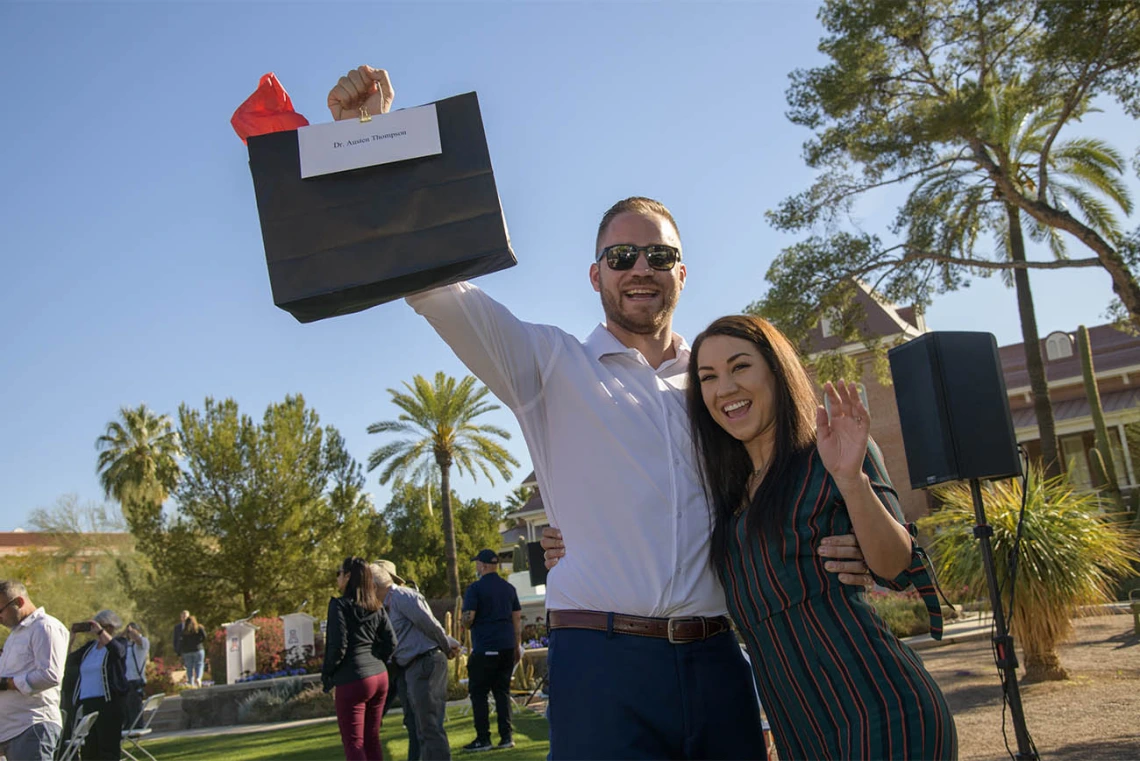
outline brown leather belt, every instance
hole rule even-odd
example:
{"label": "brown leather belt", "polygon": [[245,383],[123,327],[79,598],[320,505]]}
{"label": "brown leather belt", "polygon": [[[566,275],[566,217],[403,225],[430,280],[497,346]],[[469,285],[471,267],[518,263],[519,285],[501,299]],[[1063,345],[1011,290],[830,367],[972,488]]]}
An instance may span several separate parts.
{"label": "brown leather belt", "polygon": [[[666,639],[673,644],[685,644],[704,640],[729,630],[729,620],[724,616],[709,618],[696,616],[679,618],[655,618],[618,614],[612,614],[612,632],[617,633]],[[548,611],[548,628],[553,629],[567,628],[610,631],[609,622],[611,614],[595,611],[562,609]]]}

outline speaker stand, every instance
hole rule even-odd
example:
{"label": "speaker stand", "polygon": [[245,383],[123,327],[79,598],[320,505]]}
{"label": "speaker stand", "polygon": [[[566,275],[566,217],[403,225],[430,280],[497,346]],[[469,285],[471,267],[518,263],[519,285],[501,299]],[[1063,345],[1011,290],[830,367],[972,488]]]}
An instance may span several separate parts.
{"label": "speaker stand", "polygon": [[979,540],[995,625],[995,633],[993,640],[997,655],[997,664],[1003,676],[1003,690],[1010,707],[1018,751],[1015,757],[1018,761],[1035,761],[1039,758],[1030,740],[1022,705],[1016,671],[1018,664],[1013,640],[1008,631],[997,581],[991,539],[993,530],[986,520],[979,481],[975,478],[969,480],[976,519],[974,536]]}

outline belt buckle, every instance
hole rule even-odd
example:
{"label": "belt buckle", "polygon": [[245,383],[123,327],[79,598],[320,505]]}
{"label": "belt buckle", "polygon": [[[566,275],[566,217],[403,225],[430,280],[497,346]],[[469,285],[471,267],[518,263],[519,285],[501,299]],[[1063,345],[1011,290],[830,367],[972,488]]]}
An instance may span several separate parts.
{"label": "belt buckle", "polygon": [[702,625],[702,633],[701,640],[708,638],[708,622],[706,618],[700,617],[686,617],[682,618],[669,618],[667,621],[667,639],[672,644],[688,644],[697,640],[687,639],[683,641],[679,641],[675,638],[674,631],[674,624],[677,622],[688,622],[696,620],[700,621]]}

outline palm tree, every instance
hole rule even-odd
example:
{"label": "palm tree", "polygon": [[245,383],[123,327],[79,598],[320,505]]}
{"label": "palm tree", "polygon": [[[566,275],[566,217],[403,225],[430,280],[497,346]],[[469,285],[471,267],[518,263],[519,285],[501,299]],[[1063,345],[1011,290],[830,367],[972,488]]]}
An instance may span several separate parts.
{"label": "palm tree", "polygon": [[474,423],[474,418],[500,408],[485,401],[489,391],[483,386],[476,387],[476,378],[467,375],[461,381],[437,371],[432,384],[418,374],[412,384],[404,383],[407,393],[388,388],[393,403],[403,411],[397,420],[378,422],[368,426],[368,433],[389,433],[412,434],[413,438],[390,442],[372,452],[368,461],[368,472],[385,465],[380,477],[380,484],[386,484],[392,479],[422,483],[438,468],[440,482],[440,500],[449,586],[452,598],[460,595],[456,544],[451,501],[450,476],[452,465],[461,474],[467,473],[475,480],[479,471],[493,484],[492,467],[507,481],[511,476],[510,466],[518,467],[518,462],[495,438],[510,440],[509,432],[492,425]]}
{"label": "palm tree", "polygon": [[[1046,200],[1056,208],[1075,208],[1086,223],[1109,241],[1119,241],[1122,236],[1117,218],[1103,196],[1129,215],[1133,208],[1122,176],[1126,165],[1121,154],[1101,140],[1081,138],[1055,142],[1049,138],[1061,115],[1056,107],[1034,108],[1018,97],[1018,81],[1009,85],[995,89],[987,105],[988,122],[984,143],[991,159],[1009,173],[1021,193],[1036,196],[1038,182],[1046,178]],[[928,223],[911,228],[912,239],[969,254],[982,231],[995,233],[1002,251],[1009,261],[1027,262],[1021,210],[1001,197],[991,177],[973,164],[965,167],[954,154],[945,156],[946,170],[919,182],[905,207],[904,218],[924,219],[923,213],[940,206],[944,211],[937,218],[944,225],[937,234]],[[1046,476],[1058,476],[1063,470],[1027,268],[1002,272],[1008,286],[1011,279],[1016,291],[1028,372],[1037,420]],[[1060,231],[1030,218],[1029,230],[1032,240],[1046,243],[1057,259],[1066,258],[1066,245]],[[1086,102],[1077,109],[1076,119],[1092,110]],[[1042,156],[1049,172],[1040,172]]]}
{"label": "palm tree", "polygon": [[[1110,602],[1116,579],[1132,573],[1132,564],[1140,560],[1136,547],[1136,535],[1122,527],[1115,517],[1104,510],[1103,500],[1094,492],[1077,492],[1066,475],[1045,479],[1036,467],[1032,469],[1019,551],[1019,562],[1010,623],[1011,632],[1024,650],[1026,679],[1065,679],[1069,676],[1059,661],[1056,646],[1072,634],[1071,620],[1081,606]],[[975,516],[970,487],[961,483],[935,491],[944,507],[918,522],[921,529],[933,537],[930,547],[942,584],[950,588],[987,589],[979,542],[974,536]],[[992,543],[998,581],[1007,579],[1023,499],[1020,479],[993,483],[984,495],[987,518],[993,529]],[[1006,582],[1003,587],[1003,605],[1010,606],[1010,586]]]}
{"label": "palm tree", "polygon": [[517,486],[505,499],[505,507],[508,513],[520,510],[531,498],[535,491],[534,487],[524,486]]}
{"label": "palm tree", "polygon": [[120,419],[107,424],[106,432],[95,441],[98,450],[97,471],[106,496],[119,502],[132,530],[158,521],[162,505],[177,486],[181,473],[177,460],[183,456],[179,435],[168,415],[157,415],[144,404],[136,408],[121,407]]}

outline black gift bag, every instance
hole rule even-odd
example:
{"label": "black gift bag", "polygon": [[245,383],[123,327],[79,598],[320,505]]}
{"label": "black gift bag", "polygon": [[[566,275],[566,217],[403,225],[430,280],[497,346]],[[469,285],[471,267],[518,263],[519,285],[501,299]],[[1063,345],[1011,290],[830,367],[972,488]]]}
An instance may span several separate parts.
{"label": "black gift bag", "polygon": [[504,269],[516,264],[497,191],[475,92],[436,101],[441,154],[302,179],[296,130],[249,137],[248,150],[274,303],[304,323],[361,310],[417,292]]}

